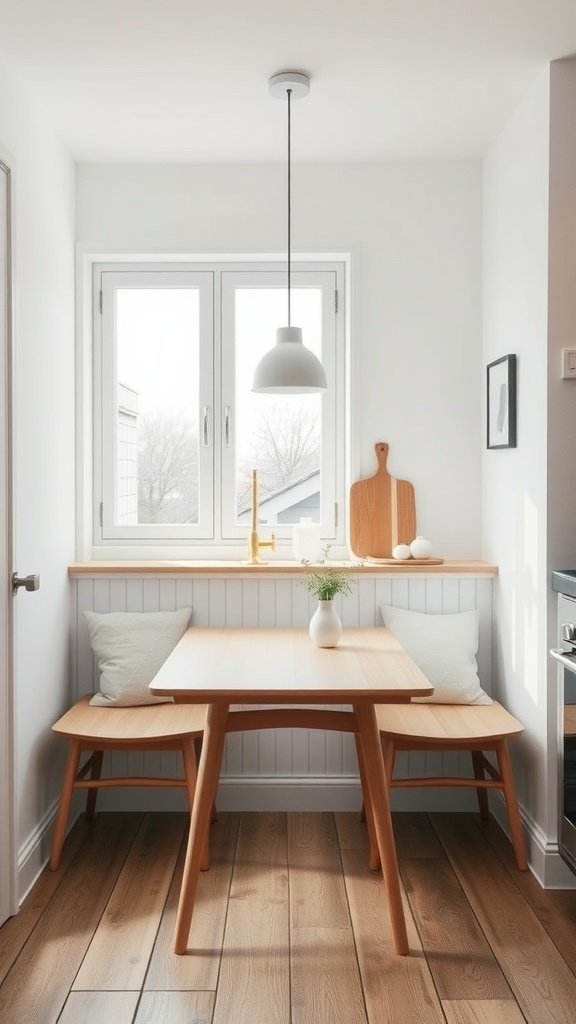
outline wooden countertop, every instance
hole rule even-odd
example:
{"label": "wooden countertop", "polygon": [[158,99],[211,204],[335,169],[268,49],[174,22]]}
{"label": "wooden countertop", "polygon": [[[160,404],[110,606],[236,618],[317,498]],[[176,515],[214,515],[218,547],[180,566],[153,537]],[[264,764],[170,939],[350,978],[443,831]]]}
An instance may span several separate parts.
{"label": "wooden countertop", "polygon": [[[74,562],[68,568],[68,573],[71,578],[102,576],[161,575],[171,576],[178,575],[217,575],[228,576],[235,575],[254,576],[300,575],[305,572],[304,566],[294,561],[272,561],[265,565],[249,566],[237,561],[193,560],[118,560],[98,561]],[[447,560],[440,564],[414,565],[410,561],[387,565],[341,561],[331,561],[326,565],[349,568],[355,575],[443,575],[498,575],[498,566],[479,560]]]}

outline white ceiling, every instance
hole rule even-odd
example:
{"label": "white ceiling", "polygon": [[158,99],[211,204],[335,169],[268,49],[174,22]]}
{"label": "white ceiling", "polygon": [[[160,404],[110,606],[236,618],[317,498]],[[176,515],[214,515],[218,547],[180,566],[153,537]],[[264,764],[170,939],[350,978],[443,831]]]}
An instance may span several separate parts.
{"label": "white ceiling", "polygon": [[0,57],[36,95],[76,160],[94,162],[267,162],[285,159],[285,109],[266,92],[269,76],[286,69],[303,70],[312,77],[311,95],[293,106],[293,161],[334,161],[475,158],[481,156],[548,61],[576,54],[576,0],[184,0],[0,0]]}

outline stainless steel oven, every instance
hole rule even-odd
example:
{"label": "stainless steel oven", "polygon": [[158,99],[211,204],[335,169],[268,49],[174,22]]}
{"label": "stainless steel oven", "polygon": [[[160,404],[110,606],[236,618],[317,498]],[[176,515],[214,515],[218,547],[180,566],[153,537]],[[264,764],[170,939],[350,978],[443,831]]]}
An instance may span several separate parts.
{"label": "stainless steel oven", "polygon": [[558,681],[559,778],[558,841],[560,854],[569,867],[576,873],[576,571],[566,570],[553,573],[553,588],[558,591],[558,647],[551,650],[551,654],[559,664]]}

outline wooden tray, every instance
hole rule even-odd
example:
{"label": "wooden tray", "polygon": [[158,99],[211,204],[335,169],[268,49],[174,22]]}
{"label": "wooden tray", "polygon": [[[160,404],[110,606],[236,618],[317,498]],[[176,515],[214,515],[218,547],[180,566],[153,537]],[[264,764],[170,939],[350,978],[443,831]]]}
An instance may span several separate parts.
{"label": "wooden tray", "polygon": [[412,566],[436,565],[443,564],[444,559],[432,557],[425,559],[410,558],[406,559],[382,558],[367,556],[365,560],[369,563],[375,564],[392,565],[409,568]]}

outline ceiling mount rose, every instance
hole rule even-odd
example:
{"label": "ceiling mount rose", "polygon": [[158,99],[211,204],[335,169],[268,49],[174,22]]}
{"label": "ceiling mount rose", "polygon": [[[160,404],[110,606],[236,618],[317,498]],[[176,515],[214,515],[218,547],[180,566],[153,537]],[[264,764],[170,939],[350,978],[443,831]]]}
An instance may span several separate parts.
{"label": "ceiling mount rose", "polygon": [[278,73],[271,77],[268,84],[270,95],[275,98],[285,100],[287,90],[290,89],[293,99],[299,99],[305,97],[310,92],[310,77],[304,73],[292,71],[287,71]]}

